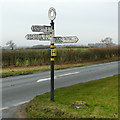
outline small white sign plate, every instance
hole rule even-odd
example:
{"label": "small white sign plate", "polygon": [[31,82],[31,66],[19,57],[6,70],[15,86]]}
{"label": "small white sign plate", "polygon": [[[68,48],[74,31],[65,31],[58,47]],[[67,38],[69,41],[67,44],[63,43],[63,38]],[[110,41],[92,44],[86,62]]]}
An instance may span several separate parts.
{"label": "small white sign plate", "polygon": [[53,42],[56,43],[77,43],[77,41],[80,40],[76,37],[78,36],[68,36],[62,37],[58,36],[60,37],[53,37]]}
{"label": "small white sign plate", "polygon": [[28,34],[24,37],[28,40],[37,40],[46,41],[50,41],[51,37],[52,39],[52,34]]}
{"label": "small white sign plate", "polygon": [[41,32],[48,33],[52,32],[52,27],[50,26],[42,25],[44,26],[40,25],[32,25],[31,30],[34,32]]}

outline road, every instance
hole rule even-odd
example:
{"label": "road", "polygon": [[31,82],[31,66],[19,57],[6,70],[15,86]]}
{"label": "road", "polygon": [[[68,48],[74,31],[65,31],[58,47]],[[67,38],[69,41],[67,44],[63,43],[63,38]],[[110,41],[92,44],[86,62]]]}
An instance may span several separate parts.
{"label": "road", "polygon": [[[0,110],[10,109],[8,108],[11,106],[17,106],[19,105],[27,102],[33,98],[37,95],[42,94],[46,92],[50,91],[50,71],[45,71],[47,72],[39,72],[32,74],[28,75],[24,75],[11,77],[3,78],[2,81],[2,108],[0,108]],[[117,74],[118,74],[118,62],[111,62],[109,63],[99,64],[73,68],[61,70],[56,70],[55,73],[55,88],[58,88],[75,84],[83,82],[85,82],[93,80],[110,76]]]}

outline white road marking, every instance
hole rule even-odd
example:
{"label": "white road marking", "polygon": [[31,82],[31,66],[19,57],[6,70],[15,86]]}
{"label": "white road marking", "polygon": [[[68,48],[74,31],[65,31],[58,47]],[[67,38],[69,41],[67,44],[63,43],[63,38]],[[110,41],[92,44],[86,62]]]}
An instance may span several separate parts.
{"label": "white road marking", "polygon": [[10,105],[12,106],[0,108],[0,111],[4,110],[9,109],[9,108],[14,106],[15,107],[21,105],[30,101],[31,100],[27,101],[24,101],[16,104]]}
{"label": "white road marking", "polygon": [[5,108],[0,108],[0,111],[10,108],[8,107],[3,107]]}
{"label": "white road marking", "polygon": [[66,76],[74,74],[78,74],[80,72],[75,72],[73,73],[69,73],[57,76],[59,77]]}
{"label": "white road marking", "polygon": [[[81,72],[73,72],[71,73],[64,74],[57,76],[54,77],[54,78],[66,76],[74,74],[77,74]],[[38,80],[35,82],[40,82],[50,80],[50,78],[46,78]]]}
{"label": "white road marking", "polygon": [[17,104],[12,105],[14,106],[18,106],[25,103],[29,102],[30,101],[24,101]]}
{"label": "white road marking", "polygon": [[[38,80],[35,82],[40,82],[50,80],[50,78],[46,78]],[[56,77],[57,76],[53,77],[56,78]]]}
{"label": "white road marking", "polygon": [[50,80],[50,78],[45,78],[43,79],[37,80],[37,82],[42,82],[43,81]]}

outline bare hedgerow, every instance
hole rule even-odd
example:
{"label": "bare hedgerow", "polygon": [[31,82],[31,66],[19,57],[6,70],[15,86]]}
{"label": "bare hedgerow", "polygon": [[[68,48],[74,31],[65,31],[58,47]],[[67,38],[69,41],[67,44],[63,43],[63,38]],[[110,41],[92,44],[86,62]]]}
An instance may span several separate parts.
{"label": "bare hedgerow", "polygon": [[[120,55],[119,49],[120,47],[116,46],[110,47],[95,48],[91,48],[84,50],[83,50],[80,48],[75,49],[73,48],[68,48],[58,49],[57,52],[57,57],[55,57],[55,64],[67,64],[85,62],[103,60],[107,60],[105,59],[111,60],[113,58],[118,58]],[[50,49],[22,49],[20,50],[13,50],[15,51],[7,50],[3,50],[2,53],[2,67],[15,66],[30,66],[45,65],[49,65],[50,63]]]}

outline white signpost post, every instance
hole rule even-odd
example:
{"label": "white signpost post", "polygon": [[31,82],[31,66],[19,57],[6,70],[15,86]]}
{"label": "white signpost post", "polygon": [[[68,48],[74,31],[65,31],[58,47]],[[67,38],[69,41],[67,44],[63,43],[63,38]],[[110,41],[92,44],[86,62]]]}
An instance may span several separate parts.
{"label": "white signpost post", "polygon": [[51,101],[54,101],[54,56],[56,56],[56,49],[54,49],[54,43],[76,43],[79,39],[75,36],[67,36],[63,37],[61,36],[55,37],[54,32],[54,23],[53,21],[56,17],[56,10],[52,7],[51,7],[48,12],[48,16],[51,21],[51,26],[43,25],[44,26],[40,25],[32,25],[31,29],[33,33],[34,32],[39,32],[39,34],[28,34],[24,37],[28,40],[35,40],[46,41],[50,41],[51,43],[50,48],[51,46]]}

